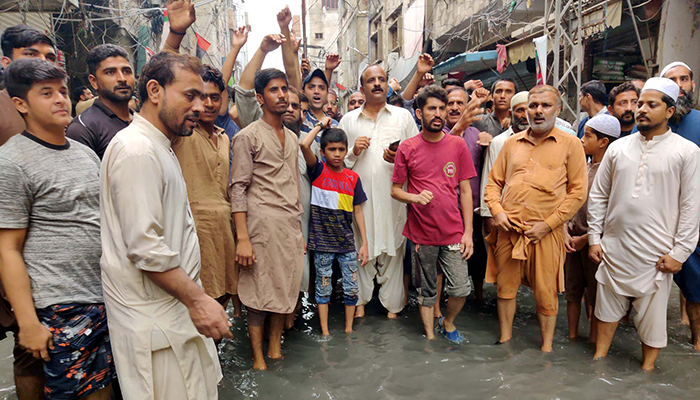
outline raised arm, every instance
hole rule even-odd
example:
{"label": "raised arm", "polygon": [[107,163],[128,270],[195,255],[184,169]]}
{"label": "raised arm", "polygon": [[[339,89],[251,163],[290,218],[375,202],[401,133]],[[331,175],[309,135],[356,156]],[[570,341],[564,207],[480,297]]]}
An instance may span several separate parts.
{"label": "raised arm", "polygon": [[292,14],[288,5],[276,15],[281,34],[288,40],[282,44],[282,55],[285,71],[290,85],[300,90],[302,81],[298,55],[299,43],[292,31],[290,31],[289,24],[292,19]]}
{"label": "raised arm", "polygon": [[330,86],[332,79],[332,75],[334,70],[338,68],[338,67],[342,61],[339,55],[334,53],[329,53],[326,57],[324,73]]}
{"label": "raised arm", "polygon": [[264,37],[258,50],[256,51],[243,71],[238,85],[245,90],[250,90],[254,89],[254,81],[256,72],[261,69],[265,58],[268,53],[278,48],[283,43],[287,40],[285,37],[279,34],[271,34]]}
{"label": "raised arm", "polygon": [[178,52],[187,30],[194,23],[196,19],[194,4],[194,0],[168,0],[167,5],[168,17],[170,28],[165,44],[162,50],[169,51]]}
{"label": "raised arm", "polygon": [[432,70],[434,63],[433,59],[428,53],[420,55],[416,67],[416,71],[408,85],[406,87],[402,95],[405,100],[409,100],[413,99],[414,95],[417,91],[421,84],[421,82],[426,74],[427,74]]}
{"label": "raised arm", "polygon": [[326,129],[330,128],[332,121],[331,117],[324,116],[319,122],[313,129],[308,132],[304,138],[300,141],[299,145],[302,153],[304,157],[306,163],[311,171],[316,165],[318,161],[316,156],[311,148],[311,144],[312,145],[316,137],[321,131],[322,129]]}
{"label": "raised arm", "polygon": [[[247,41],[250,30],[250,26],[244,26],[246,27],[241,27],[235,30],[233,34],[232,47],[223,64],[221,70],[223,77],[224,84],[227,86],[230,79],[233,73],[235,62],[240,51]],[[225,115],[227,111],[229,101],[228,90],[224,90],[222,98],[222,104],[220,112],[220,115]]]}

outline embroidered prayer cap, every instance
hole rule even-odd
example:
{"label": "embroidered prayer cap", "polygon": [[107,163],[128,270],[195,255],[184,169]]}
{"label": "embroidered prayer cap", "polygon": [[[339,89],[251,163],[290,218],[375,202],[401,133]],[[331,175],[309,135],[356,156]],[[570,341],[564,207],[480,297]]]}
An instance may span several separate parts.
{"label": "embroidered prayer cap", "polygon": [[685,63],[680,61],[676,61],[669,64],[663,68],[659,76],[664,77],[667,72],[673,68],[680,66],[682,66],[688,69],[688,70],[692,72],[692,69]]}
{"label": "embroidered prayer cap", "polygon": [[672,98],[675,102],[678,98],[680,90],[679,86],[673,81],[671,79],[660,77],[652,77],[647,80],[642,90],[642,92],[649,90],[655,90],[667,95]]}
{"label": "embroidered prayer cap", "polygon": [[594,130],[601,133],[614,138],[619,138],[621,133],[621,127],[618,119],[610,114],[598,114],[586,122],[585,126],[589,127]]}
{"label": "embroidered prayer cap", "polygon": [[524,103],[528,101],[528,92],[526,91],[521,91],[514,95],[511,100],[510,107],[511,105],[511,110],[521,103]]}

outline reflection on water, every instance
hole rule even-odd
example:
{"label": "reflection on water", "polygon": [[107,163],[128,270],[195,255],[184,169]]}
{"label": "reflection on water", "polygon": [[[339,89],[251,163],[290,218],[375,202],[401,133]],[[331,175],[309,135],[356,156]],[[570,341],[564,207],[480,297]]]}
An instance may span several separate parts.
{"label": "reflection on water", "polygon": [[[267,362],[269,371],[252,372],[252,356],[243,319],[233,320],[235,340],[223,342],[220,352],[224,375],[219,391],[221,400],[246,399],[332,399],[337,400],[432,399],[450,396],[456,399],[604,399],[670,399],[687,400],[700,398],[700,354],[694,352],[688,342],[689,330],[679,322],[677,289],[671,296],[669,311],[669,347],[661,351],[656,372],[649,374],[641,372],[641,349],[634,327],[629,324],[620,324],[607,361],[591,362],[594,346],[583,341],[571,343],[567,340],[565,302],[561,299],[553,354],[539,352],[540,338],[533,298],[527,289],[521,290],[514,328],[515,340],[497,347],[498,329],[494,287],[485,289],[486,304],[480,308],[470,298],[455,324],[469,341],[456,347],[440,336],[429,343],[422,334],[422,326],[415,303],[396,320],[390,321],[376,306],[367,308],[367,318],[356,320],[354,333],[347,335],[343,332],[343,306],[331,306],[330,319],[331,339],[322,339],[317,319],[312,309],[307,308],[297,322],[295,330],[286,334],[283,349],[285,360]],[[0,399],[16,399],[11,376],[11,339],[0,342]],[[588,331],[588,323],[584,320],[579,328],[582,334]]]}
{"label": "reflection on water", "polygon": [[[225,378],[220,387],[220,398],[225,400],[251,398],[266,399],[425,399],[448,395],[458,398],[481,399],[649,399],[698,398],[700,394],[700,355],[687,343],[690,331],[679,323],[677,292],[671,296],[669,318],[669,347],[662,350],[655,373],[641,373],[641,350],[634,326],[621,323],[607,361],[591,362],[594,346],[584,341],[569,343],[566,333],[566,304],[562,297],[553,354],[544,354],[539,351],[540,337],[533,299],[527,289],[521,290],[514,328],[515,340],[497,347],[498,330],[494,288],[485,289],[486,305],[479,307],[470,298],[455,324],[469,342],[456,346],[439,336],[429,343],[422,334],[422,326],[415,303],[396,320],[387,320],[379,307],[367,307],[367,317],[355,321],[355,332],[347,336],[343,331],[343,306],[331,306],[329,324],[332,335],[329,339],[322,338],[313,309],[306,309],[293,331],[286,334],[283,349],[285,360],[268,362],[268,372],[251,372],[252,357],[243,320],[234,320],[234,341],[226,341],[220,352]],[[582,334],[587,333],[588,323],[583,321],[580,328]]]}

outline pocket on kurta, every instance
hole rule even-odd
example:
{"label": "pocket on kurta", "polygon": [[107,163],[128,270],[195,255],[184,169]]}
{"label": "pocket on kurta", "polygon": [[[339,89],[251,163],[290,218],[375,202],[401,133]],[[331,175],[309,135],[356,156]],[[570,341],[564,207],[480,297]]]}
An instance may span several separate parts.
{"label": "pocket on kurta", "polygon": [[543,192],[553,194],[562,176],[564,166],[541,165],[537,165],[534,170],[534,172],[530,183],[532,187]]}

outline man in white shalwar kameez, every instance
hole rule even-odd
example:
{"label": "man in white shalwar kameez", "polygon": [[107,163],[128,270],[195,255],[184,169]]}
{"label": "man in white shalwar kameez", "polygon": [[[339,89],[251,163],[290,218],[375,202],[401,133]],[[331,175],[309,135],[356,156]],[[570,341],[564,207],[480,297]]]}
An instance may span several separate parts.
{"label": "man in white shalwar kameez", "polygon": [[200,281],[200,250],[183,175],[171,146],[174,137],[191,135],[203,108],[202,95],[201,63],[194,57],[165,52],[156,55],[145,66],[141,75],[139,90],[143,105],[141,112],[135,115],[131,125],[118,133],[105,151],[101,171],[101,236],[103,253],[101,261],[103,288],[113,353],[123,397],[129,400],[210,400],[218,398],[217,385],[222,375],[213,339],[231,337],[227,314],[218,302],[204,293]]}
{"label": "man in white shalwar kameez", "polygon": [[[407,218],[407,210],[405,205],[391,198],[391,178],[393,173],[395,152],[398,146],[392,151],[389,147],[393,143],[411,138],[419,133],[412,115],[405,109],[385,104],[388,87],[387,74],[380,66],[374,65],[365,69],[361,76],[362,91],[367,99],[363,106],[344,115],[338,127],[346,132],[350,146],[346,160],[347,166],[359,174],[368,199],[362,206],[366,222],[369,256],[370,260],[366,266],[358,269],[358,280],[359,290],[356,317],[364,316],[364,307],[372,298],[375,277],[380,287],[379,300],[388,311],[388,318],[393,318],[404,308],[403,263],[405,251],[405,238],[401,234]],[[356,231],[355,237],[360,238],[360,234]]]}
{"label": "man in white shalwar kameez", "polygon": [[667,306],[673,278],[694,249],[698,239],[700,215],[700,150],[695,144],[671,131],[667,125],[675,110],[674,105],[679,93],[679,87],[668,78],[651,78],[646,82],[639,99],[635,116],[639,132],[615,141],[608,149],[599,168],[589,196],[588,214],[590,257],[600,264],[596,277],[598,284],[595,314],[600,321],[598,325],[595,360],[606,356],[619,321],[627,312],[630,302],[637,312],[635,321],[642,343],[644,370],[653,370],[660,348],[667,346]]}

